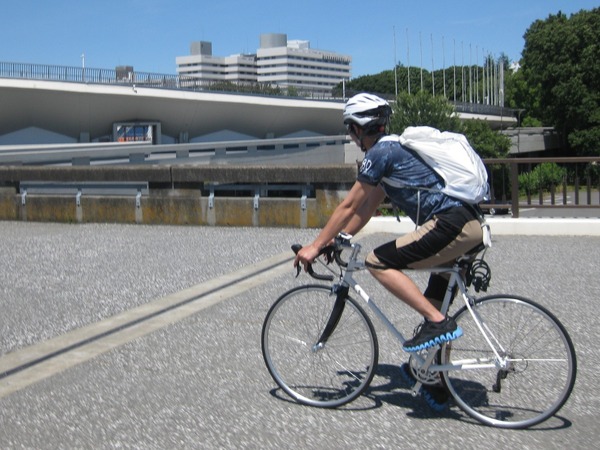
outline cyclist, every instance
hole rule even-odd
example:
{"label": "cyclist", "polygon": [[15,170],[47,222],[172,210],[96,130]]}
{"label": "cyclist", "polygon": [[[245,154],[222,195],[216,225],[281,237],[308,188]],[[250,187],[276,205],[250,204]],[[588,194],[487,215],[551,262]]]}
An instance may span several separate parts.
{"label": "cyclist", "polygon": [[318,236],[311,244],[302,248],[295,257],[294,266],[301,264],[306,268],[341,230],[354,235],[369,221],[378,206],[387,196],[395,206],[404,211],[419,227],[414,231],[378,247],[367,256],[365,262],[370,273],[390,292],[424,316],[424,322],[416,329],[414,337],[403,344],[407,352],[416,352],[461,337],[462,331],[453,319],[443,316],[439,309],[449,282],[444,276],[432,274],[424,294],[402,270],[436,267],[448,264],[483,243],[483,232],[476,212],[466,204],[441,192],[443,181],[436,172],[411,151],[395,140],[379,140],[385,135],[392,111],[387,101],[373,95],[362,93],[348,99],[343,112],[343,119],[350,136],[365,154],[355,183],[345,199],[339,204]]}

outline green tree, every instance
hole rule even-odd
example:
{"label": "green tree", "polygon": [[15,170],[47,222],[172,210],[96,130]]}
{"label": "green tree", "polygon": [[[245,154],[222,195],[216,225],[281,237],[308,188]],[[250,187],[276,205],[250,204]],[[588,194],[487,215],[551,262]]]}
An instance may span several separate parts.
{"label": "green tree", "polygon": [[462,123],[462,132],[468,139],[472,146],[482,158],[499,158],[506,157],[510,149],[510,138],[492,129],[486,121],[482,120],[467,120]]}
{"label": "green tree", "polygon": [[[395,96],[396,90],[400,93],[404,92],[408,92],[410,83],[410,92],[415,93],[421,90],[432,93],[432,73],[425,69],[421,70],[419,67],[406,67],[399,64],[395,70],[388,70],[372,75],[364,75],[351,80],[346,83],[347,96],[360,92],[369,92],[388,97]],[[434,73],[436,88],[436,94],[443,94],[443,76],[441,70]],[[447,85],[448,95],[454,94],[450,86],[452,82],[450,77],[451,69],[446,69],[447,73],[446,85]],[[333,93],[339,95],[343,89],[341,83],[334,89]],[[423,77],[422,90],[421,87],[421,72]]]}
{"label": "green tree", "polygon": [[600,155],[600,146],[597,141],[600,136],[600,7],[587,11],[581,11],[568,17],[560,12],[545,19],[534,22],[525,33],[525,44],[522,61],[523,79],[530,93],[538,94],[539,103],[530,100],[531,114],[541,119],[543,123],[554,126],[565,137],[566,141],[578,155]]}
{"label": "green tree", "polygon": [[433,127],[445,131],[459,131],[461,126],[459,118],[455,115],[453,106],[444,98],[440,96],[433,97],[430,93],[423,91],[419,91],[415,94],[409,94],[406,92],[401,92],[398,97],[394,106],[394,113],[391,118],[390,127],[391,132],[401,134],[404,129],[409,126],[419,126],[424,125]]}
{"label": "green tree", "polygon": [[378,74],[372,75],[367,75],[356,78],[348,82],[346,86],[347,90],[359,92],[376,92],[380,94],[385,94],[392,95],[395,93],[394,80],[394,72],[391,70],[387,70]]}
{"label": "green tree", "polygon": [[520,121],[519,126],[544,126],[542,122],[536,115],[541,111],[540,104],[540,85],[531,86],[525,78],[523,69],[515,72],[506,71],[505,80],[505,106],[522,111],[519,117]]}
{"label": "green tree", "polygon": [[529,194],[543,190],[548,190],[561,184],[564,180],[567,173],[566,169],[559,166],[555,163],[543,163],[537,166],[530,172],[525,172],[519,175],[519,185],[522,191]]}

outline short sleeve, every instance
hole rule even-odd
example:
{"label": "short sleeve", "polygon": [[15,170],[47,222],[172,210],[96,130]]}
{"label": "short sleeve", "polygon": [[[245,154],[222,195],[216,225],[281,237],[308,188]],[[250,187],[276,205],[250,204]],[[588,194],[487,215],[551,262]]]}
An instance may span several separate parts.
{"label": "short sleeve", "polygon": [[388,164],[388,152],[381,146],[377,145],[368,151],[363,160],[358,173],[357,180],[372,185],[378,185],[386,174]]}

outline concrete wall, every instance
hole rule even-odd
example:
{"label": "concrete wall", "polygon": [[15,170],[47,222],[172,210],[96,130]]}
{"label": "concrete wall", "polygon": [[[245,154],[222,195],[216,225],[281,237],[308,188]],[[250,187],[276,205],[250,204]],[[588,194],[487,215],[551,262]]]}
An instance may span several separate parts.
{"label": "concrete wall", "polygon": [[[65,222],[70,223],[100,222],[184,225],[321,227],[346,194],[356,178],[356,168],[352,166],[289,167],[203,166],[182,165],[164,166],[129,166],[30,167],[8,166],[0,167],[0,220]],[[293,189],[305,189],[311,194],[303,199],[301,190],[294,196],[270,196],[236,195],[232,193],[216,191],[214,197],[210,198],[211,186],[239,187],[242,192],[275,184]],[[31,189],[24,195],[27,184],[38,183],[41,187]],[[137,194],[135,186],[147,182],[147,188]],[[132,184],[131,194],[123,194],[122,186]],[[94,189],[102,188],[103,194],[92,192],[89,183],[94,183]],[[118,184],[118,195],[111,195],[111,189]]]}

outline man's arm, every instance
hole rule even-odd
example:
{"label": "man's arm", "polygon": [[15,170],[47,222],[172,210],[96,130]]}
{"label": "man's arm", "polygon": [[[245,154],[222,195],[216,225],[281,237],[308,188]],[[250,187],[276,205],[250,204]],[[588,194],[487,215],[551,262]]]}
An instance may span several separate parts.
{"label": "man's arm", "polygon": [[325,226],[313,243],[301,249],[298,253],[294,262],[295,267],[301,262],[305,267],[315,259],[322,248],[329,244],[334,237],[340,232],[344,230],[352,234],[358,232],[368,221],[377,207],[386,195],[381,187],[370,185],[364,182],[356,181],[346,198],[341,202],[335,210]]}
{"label": "man's arm", "polygon": [[370,220],[378,207],[385,198],[386,194],[381,186],[376,186],[371,192],[367,199],[356,213],[350,220],[343,230],[349,234],[354,235],[358,233]]}

